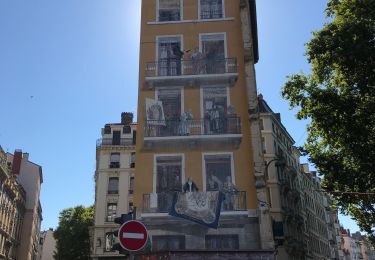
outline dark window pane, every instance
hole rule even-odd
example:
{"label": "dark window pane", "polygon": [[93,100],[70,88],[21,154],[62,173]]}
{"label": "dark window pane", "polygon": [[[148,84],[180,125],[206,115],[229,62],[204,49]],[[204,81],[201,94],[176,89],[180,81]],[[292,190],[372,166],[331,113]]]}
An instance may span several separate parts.
{"label": "dark window pane", "polygon": [[108,183],[108,194],[118,194],[119,180],[119,178],[117,177],[110,177]]}

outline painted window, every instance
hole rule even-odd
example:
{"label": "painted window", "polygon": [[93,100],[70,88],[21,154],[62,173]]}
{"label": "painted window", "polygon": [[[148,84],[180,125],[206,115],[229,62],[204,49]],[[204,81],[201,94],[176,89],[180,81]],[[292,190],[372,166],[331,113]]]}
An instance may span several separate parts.
{"label": "painted window", "polygon": [[205,239],[206,249],[215,249],[224,250],[239,249],[239,242],[238,235],[206,235]]}
{"label": "painted window", "polygon": [[185,249],[185,236],[181,235],[155,235],[153,236],[152,237],[152,246],[154,251],[163,251],[178,250]]}
{"label": "painted window", "polygon": [[159,21],[177,21],[181,20],[181,1],[179,0],[159,0],[159,10],[158,15],[159,17]]}
{"label": "painted window", "polygon": [[182,71],[181,70],[181,60],[183,56],[183,52],[181,50],[181,37],[160,37],[158,40],[158,76],[170,76],[181,75]]}
{"label": "painted window", "polygon": [[205,134],[225,133],[226,128],[225,119],[227,112],[228,97],[227,96],[227,88],[223,86],[218,86],[214,87],[207,87],[203,88],[203,113],[205,120]]}
{"label": "painted window", "polygon": [[225,43],[224,36],[226,35],[222,34],[205,34],[201,36],[201,50],[205,57],[206,65],[206,74],[216,74],[225,73],[226,64],[225,61],[226,56],[225,51]]}
{"label": "painted window", "polygon": [[229,182],[232,183],[231,162],[231,155],[227,154],[219,154],[215,155],[206,155],[204,156],[206,175],[206,191],[221,190],[224,188],[225,184]]}
{"label": "painted window", "polygon": [[223,18],[224,14],[223,10],[223,0],[200,0],[200,18],[203,19],[216,19]]}
{"label": "painted window", "polygon": [[176,191],[182,191],[182,156],[160,156],[156,158],[156,193],[166,193]]}
{"label": "painted window", "polygon": [[108,203],[107,206],[107,214],[106,221],[109,222],[113,222],[116,217],[117,209],[117,203]]}
{"label": "painted window", "polygon": [[108,194],[118,194],[119,180],[119,178],[117,177],[110,177],[108,183]]}

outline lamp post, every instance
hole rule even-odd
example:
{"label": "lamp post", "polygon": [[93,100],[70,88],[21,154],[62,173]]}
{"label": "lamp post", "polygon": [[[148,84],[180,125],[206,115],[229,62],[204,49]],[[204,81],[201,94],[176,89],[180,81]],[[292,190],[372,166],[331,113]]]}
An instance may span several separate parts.
{"label": "lamp post", "polygon": [[260,176],[257,176],[256,180],[255,185],[257,189],[262,188],[266,186],[266,182],[268,179],[268,168],[272,162],[276,162],[275,165],[277,167],[282,167],[286,164],[284,159],[276,157],[269,161],[265,161],[265,164],[264,175]]}

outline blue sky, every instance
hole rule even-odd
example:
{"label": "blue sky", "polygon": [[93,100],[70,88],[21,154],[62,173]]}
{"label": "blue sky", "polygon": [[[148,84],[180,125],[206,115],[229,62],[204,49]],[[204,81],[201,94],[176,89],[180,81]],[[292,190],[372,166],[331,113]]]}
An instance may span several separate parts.
{"label": "blue sky", "polygon": [[[0,124],[0,145],[9,152],[19,149],[30,153],[30,160],[43,166],[44,180],[41,195],[43,214],[42,230],[57,226],[59,213],[62,209],[80,204],[91,205],[94,201],[95,142],[100,136],[100,129],[107,122],[119,122],[121,112],[126,111],[136,112],[137,102],[140,16],[140,0],[67,0],[61,1],[39,0],[32,1],[20,0],[1,0],[0,5],[0,98],[2,113]],[[325,20],[324,10],[327,0],[285,0],[281,1],[269,0],[258,0],[258,20],[260,60],[256,67],[258,88],[274,111],[281,113],[283,122],[299,146],[306,139],[305,126],[306,122],[297,121],[293,111],[288,109],[288,103],[281,98],[280,89],[289,74],[302,71],[309,72],[309,67],[304,56],[304,45],[311,37],[311,32],[320,28]],[[342,223],[353,231],[358,230],[349,217],[341,217]]]}

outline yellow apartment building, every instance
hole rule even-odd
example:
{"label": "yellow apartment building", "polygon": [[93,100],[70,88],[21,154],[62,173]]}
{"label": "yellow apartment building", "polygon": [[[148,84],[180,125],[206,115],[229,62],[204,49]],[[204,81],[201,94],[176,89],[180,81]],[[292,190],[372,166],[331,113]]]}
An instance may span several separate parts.
{"label": "yellow apartment building", "polygon": [[[259,214],[258,203],[261,192],[255,188],[255,164],[264,162],[259,154],[253,155],[254,133],[250,130],[258,128],[260,138],[259,124],[254,126],[249,118],[249,112],[256,115],[256,92],[254,66],[258,59],[256,32],[255,1],[235,0],[142,0],[138,112],[138,125],[136,149],[137,159],[134,204],[137,208],[137,217],[143,221],[149,230],[152,242],[152,251],[175,250],[245,250],[274,249],[263,245],[265,234],[269,236],[269,231],[260,232],[260,222],[271,225]],[[169,214],[172,210],[182,212],[177,206],[180,198],[193,198],[197,201],[214,195],[218,191],[226,196],[217,212],[221,213],[217,228],[211,228],[188,219],[178,218]],[[214,216],[204,216],[189,212],[197,218],[203,218],[203,222]],[[215,199],[207,201],[213,205]]]}

